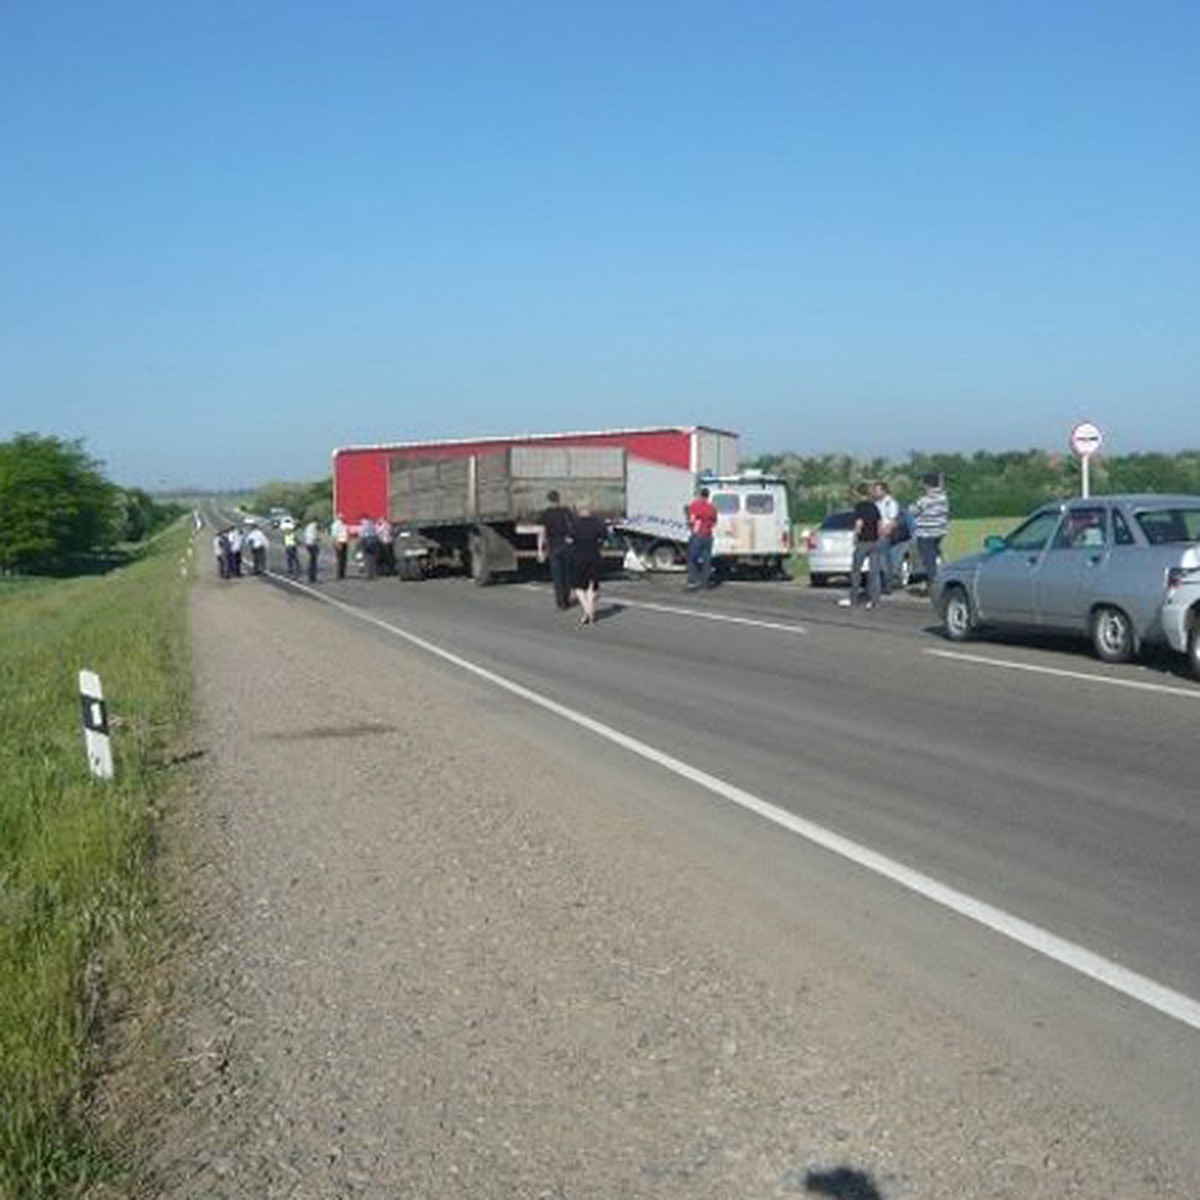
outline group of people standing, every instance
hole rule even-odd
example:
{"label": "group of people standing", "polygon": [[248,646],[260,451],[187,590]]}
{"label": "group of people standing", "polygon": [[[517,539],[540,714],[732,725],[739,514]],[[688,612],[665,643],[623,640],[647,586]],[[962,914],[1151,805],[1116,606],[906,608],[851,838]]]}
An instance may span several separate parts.
{"label": "group of people standing", "polygon": [[[346,578],[351,542],[357,540],[365,576],[374,578],[379,574],[395,574],[394,528],[389,520],[365,517],[352,528],[339,514],[329,526],[328,534],[334,548],[336,577],[340,580]],[[214,554],[220,579],[231,579],[243,576],[243,556],[249,551],[253,575],[265,574],[269,538],[259,526],[254,525],[244,532],[235,525],[219,528],[214,537]],[[324,535],[321,523],[312,518],[300,530],[292,520],[285,520],[280,527],[280,541],[284,551],[285,570],[288,578],[299,579],[303,572],[309,582],[318,582],[319,564]],[[304,551],[306,566],[301,565],[301,547]]]}
{"label": "group of people standing", "polygon": [[[854,511],[854,543],[850,575],[850,595],[839,602],[845,606],[862,606],[870,610],[891,589],[894,572],[892,553],[894,542],[904,540],[910,532],[901,509],[885,480],[859,484],[856,489]],[[923,494],[911,505],[908,515],[917,544],[927,589],[935,583],[942,541],[949,529],[950,511],[942,477],[934,472],[922,477]]]}
{"label": "group of people standing", "polygon": [[253,575],[262,575],[266,568],[266,553],[268,542],[265,534],[255,526],[245,533],[235,526],[227,526],[215,532],[214,541],[214,551],[219,577],[223,579],[241,578],[243,571],[243,557],[249,551]]}
{"label": "group of people standing", "polygon": [[573,598],[579,602],[581,614],[578,624],[581,628],[595,623],[602,569],[602,545],[608,533],[607,525],[602,519],[591,514],[586,506],[571,507],[563,504],[558,490],[547,492],[548,508],[541,514],[538,541],[538,559],[549,564],[556,606],[561,612],[570,609]]}

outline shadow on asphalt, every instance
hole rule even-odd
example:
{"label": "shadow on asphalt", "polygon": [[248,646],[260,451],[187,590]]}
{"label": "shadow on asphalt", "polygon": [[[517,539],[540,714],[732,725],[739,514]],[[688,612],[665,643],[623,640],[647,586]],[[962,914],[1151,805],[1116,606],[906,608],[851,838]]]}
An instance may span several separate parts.
{"label": "shadow on asphalt", "polygon": [[887,1200],[867,1173],[843,1166],[827,1171],[809,1171],[804,1180],[805,1190],[810,1194],[827,1197],[831,1200]]}

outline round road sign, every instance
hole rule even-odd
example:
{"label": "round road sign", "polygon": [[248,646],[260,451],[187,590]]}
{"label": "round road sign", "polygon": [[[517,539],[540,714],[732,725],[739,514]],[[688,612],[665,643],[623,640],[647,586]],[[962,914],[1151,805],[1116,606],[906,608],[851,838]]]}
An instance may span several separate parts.
{"label": "round road sign", "polygon": [[1081,459],[1087,459],[1099,450],[1103,441],[1102,433],[1096,425],[1090,422],[1082,422],[1073,428],[1070,437],[1070,445],[1073,452]]}

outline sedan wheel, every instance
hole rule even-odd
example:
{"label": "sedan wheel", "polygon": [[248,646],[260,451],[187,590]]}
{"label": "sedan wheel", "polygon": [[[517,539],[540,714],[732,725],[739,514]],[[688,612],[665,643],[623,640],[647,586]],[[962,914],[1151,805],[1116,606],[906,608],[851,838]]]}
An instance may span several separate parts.
{"label": "sedan wheel", "polygon": [[1200,618],[1194,618],[1189,630],[1187,646],[1187,658],[1189,667],[1194,678],[1200,681]]}
{"label": "sedan wheel", "polygon": [[1095,653],[1102,661],[1110,663],[1124,663],[1134,656],[1136,642],[1132,625],[1127,615],[1118,608],[1105,607],[1098,610],[1093,618],[1092,637]]}
{"label": "sedan wheel", "polygon": [[969,639],[974,629],[974,617],[970,601],[964,589],[960,587],[953,587],[948,592],[943,604],[943,626],[945,635],[949,640],[959,642]]}

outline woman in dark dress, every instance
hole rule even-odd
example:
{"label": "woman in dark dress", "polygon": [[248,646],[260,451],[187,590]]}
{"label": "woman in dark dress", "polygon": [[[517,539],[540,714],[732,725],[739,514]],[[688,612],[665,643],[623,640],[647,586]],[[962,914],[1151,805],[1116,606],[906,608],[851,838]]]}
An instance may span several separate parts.
{"label": "woman in dark dress", "polygon": [[602,565],[601,545],[607,534],[607,527],[603,520],[590,514],[587,508],[579,507],[572,537],[572,588],[582,610],[579,627],[594,624]]}

